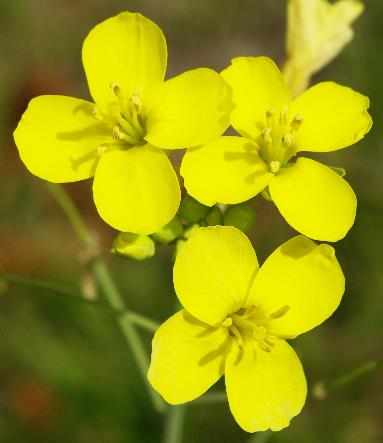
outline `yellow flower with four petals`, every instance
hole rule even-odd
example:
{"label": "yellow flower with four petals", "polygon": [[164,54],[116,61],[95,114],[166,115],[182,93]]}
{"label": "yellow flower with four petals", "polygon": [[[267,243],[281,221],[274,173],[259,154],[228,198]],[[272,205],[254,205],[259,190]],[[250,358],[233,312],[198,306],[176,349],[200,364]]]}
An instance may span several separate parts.
{"label": "yellow flower with four petals", "polygon": [[224,375],[230,409],[239,425],[246,431],[252,432],[270,429],[276,431],[288,426],[290,420],[300,412],[304,404],[307,390],[304,373],[298,357],[286,341],[319,325],[331,315],[339,304],[344,291],[344,277],[331,246],[324,244],[318,245],[304,236],[294,237],[280,247],[259,267],[256,255],[248,238],[240,231],[232,227],[218,226],[198,229],[179,251],[174,267],[174,282],[176,293],[184,309],[174,315],[158,328],[153,339],[151,363],[148,374],[151,385],[171,404],[181,404],[199,397]]}
{"label": "yellow flower with four petals", "polygon": [[317,240],[336,241],[344,237],[353,224],[356,210],[356,197],[348,183],[330,168],[314,160],[301,156],[293,164],[292,159],[303,151],[326,152],[342,149],[359,141],[371,129],[372,121],[368,111],[369,99],[347,87],[331,82],[323,82],[312,87],[293,100],[282,76],[274,62],[267,57],[240,57],[234,59],[229,67],[221,73],[232,89],[235,107],[232,113],[231,124],[242,136],[223,136],[201,147],[187,151],[182,162],[181,172],[188,193],[205,205],[211,206],[217,203],[235,204],[248,200],[268,187],[271,197],[281,214],[292,227],[306,236]]}
{"label": "yellow flower with four petals", "polygon": [[124,12],[97,25],[85,39],[82,54],[83,62],[91,94],[96,104],[66,96],[40,96],[31,101],[14,134],[21,158],[31,173],[51,182],[72,182],[94,177],[93,188],[94,200],[100,216],[109,224],[120,231],[148,234],[157,231],[174,217],[179,206],[180,194],[178,179],[166,154],[162,149],[175,149],[199,146],[221,135],[229,125],[229,114],[232,107],[230,89],[219,74],[208,68],[194,69],[164,82],[167,60],[166,41],[159,27],[150,20],[137,13]]}

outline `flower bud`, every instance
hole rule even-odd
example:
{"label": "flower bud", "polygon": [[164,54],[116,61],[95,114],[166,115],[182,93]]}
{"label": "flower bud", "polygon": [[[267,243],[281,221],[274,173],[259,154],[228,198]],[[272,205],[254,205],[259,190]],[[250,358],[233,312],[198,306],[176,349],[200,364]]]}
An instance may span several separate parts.
{"label": "flower bud", "polygon": [[178,237],[182,236],[183,232],[183,226],[177,215],[165,226],[159,231],[155,233],[151,236],[154,240],[160,243],[164,243],[166,244],[171,242]]}
{"label": "flower bud", "polygon": [[179,212],[180,216],[187,221],[193,223],[198,221],[202,219],[208,214],[209,208],[203,205],[196,200],[192,197],[188,195],[185,195],[181,202]]}
{"label": "flower bud", "polygon": [[223,221],[223,216],[219,206],[214,206],[210,211],[205,218],[205,221],[207,226],[211,226],[222,225]]}
{"label": "flower bud", "polygon": [[143,235],[135,234],[127,232],[120,232],[116,237],[113,242],[111,252],[122,257],[128,257],[140,261],[150,258],[155,254],[155,243],[151,237]]}
{"label": "flower bud", "polygon": [[255,212],[247,203],[242,203],[242,204],[231,206],[224,215],[224,225],[229,226],[235,227],[245,233],[249,232],[255,224],[256,217]]}

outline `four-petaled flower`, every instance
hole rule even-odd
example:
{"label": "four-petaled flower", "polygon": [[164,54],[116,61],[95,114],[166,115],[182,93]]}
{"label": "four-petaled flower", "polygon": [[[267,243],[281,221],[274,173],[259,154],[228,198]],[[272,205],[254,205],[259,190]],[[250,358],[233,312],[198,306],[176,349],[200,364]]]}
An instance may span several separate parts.
{"label": "four-petaled flower", "polygon": [[187,192],[202,203],[210,206],[216,203],[234,204],[248,200],[268,187],[272,199],[287,222],[300,233],[317,240],[336,241],[344,237],[353,224],[356,211],[356,197],[348,183],[327,166],[302,156],[292,163],[294,156],[302,151],[327,152],[345,148],[359,141],[371,129],[372,121],[367,111],[369,104],[368,98],[348,88],[332,82],[325,82],[315,85],[293,100],[282,76],[275,64],[267,57],[240,57],[234,59],[229,67],[221,73],[232,88],[235,107],[231,120],[232,125],[242,136],[223,136],[201,147],[187,151],[182,162],[181,171]]}
{"label": "four-petaled flower", "polygon": [[327,244],[318,245],[304,236],[296,236],[278,248],[259,269],[255,252],[246,236],[236,228],[219,226],[198,229],[185,244],[177,256],[174,268],[174,283],[177,295],[184,308],[159,327],[153,339],[151,363],[148,378],[153,387],[172,405],[190,401],[203,394],[224,374],[230,408],[239,425],[247,431],[279,430],[287,426],[290,420],[300,412],[305,402],[307,388],[304,373],[297,355],[286,341],[317,326],[329,317],[338,306],[344,291],[344,278],[333,248]]}
{"label": "four-petaled flower", "polygon": [[202,68],[189,71],[164,82],[167,60],[167,50],[165,38],[157,25],[140,14],[124,12],[97,25],[86,38],[83,47],[83,62],[91,94],[96,104],[70,97],[60,96],[40,96],[31,101],[14,134],[21,158],[31,173],[51,182],[71,182],[94,177],[93,188],[94,200],[100,216],[115,229],[147,235],[158,230],[173,218],[179,206],[180,191],[177,177],[166,154],[162,149],[175,149],[199,146],[221,135],[229,126],[229,114],[232,106],[230,89],[219,74],[210,69]]}

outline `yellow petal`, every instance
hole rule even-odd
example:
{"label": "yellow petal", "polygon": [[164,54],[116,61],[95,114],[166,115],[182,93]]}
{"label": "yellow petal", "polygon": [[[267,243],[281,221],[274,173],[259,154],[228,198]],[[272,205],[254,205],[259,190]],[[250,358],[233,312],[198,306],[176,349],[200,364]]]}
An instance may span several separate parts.
{"label": "yellow petal", "polygon": [[303,118],[303,124],[295,136],[298,151],[329,152],[347,147],[359,141],[370,129],[373,121],[367,111],[369,107],[369,99],[348,87],[342,86],[332,82],[323,82],[312,87],[296,98],[292,106],[292,115],[299,113]]}
{"label": "yellow petal", "polygon": [[267,186],[272,176],[268,170],[267,166],[258,154],[258,146],[250,140],[242,137],[224,136],[198,148],[187,150],[183,158],[181,169],[181,174],[184,179],[185,187],[189,194],[205,205],[211,206],[218,202],[228,204],[236,204],[247,200],[259,193]]}
{"label": "yellow petal", "polygon": [[337,308],[344,292],[345,280],[333,248],[325,244],[317,245],[311,240],[303,236],[297,236],[280,246],[265,262],[261,267],[253,283],[247,305],[257,305],[270,314],[285,306],[290,307],[285,315],[270,322],[270,327],[278,334],[290,336],[295,336],[311,329],[325,321]]}
{"label": "yellow petal", "polygon": [[146,125],[147,134],[145,139],[155,146],[167,149],[173,149],[199,146],[219,136],[228,128],[230,120],[229,114],[232,108],[231,93],[230,89],[219,74],[209,68],[201,68],[188,71],[167,81],[160,87],[151,104],[148,113]]}
{"label": "yellow petal", "polygon": [[335,172],[326,166],[307,158],[300,157],[295,164],[288,168],[282,169],[279,174],[274,177],[270,183],[269,188],[271,196],[281,214],[292,227],[299,232],[313,239],[334,242],[342,239],[353,225],[356,212],[356,197],[350,185]]}
{"label": "yellow petal", "polygon": [[299,414],[304,405],[307,393],[307,387],[304,373],[299,359],[294,351],[285,341],[278,340],[270,352],[266,352],[258,348],[254,341],[246,341],[243,353],[238,351],[237,346],[233,346],[232,350],[228,356],[225,369],[225,380],[230,409],[238,424],[247,432],[258,432],[267,430],[278,431],[288,426],[292,418]]}
{"label": "yellow petal", "polygon": [[231,122],[233,126],[241,135],[255,139],[260,133],[266,122],[266,111],[273,109],[279,112],[284,105],[289,105],[291,100],[289,91],[278,68],[272,60],[266,57],[239,57],[233,59],[231,65],[222,72],[223,77],[233,89],[233,100],[235,105],[235,109],[232,113]]}
{"label": "yellow petal", "polygon": [[93,187],[94,200],[98,211],[103,220],[119,231],[130,232],[141,234],[150,234],[159,230],[171,220],[177,211],[180,200],[180,191],[177,177],[165,153],[153,147],[147,145],[123,150],[119,150],[105,153],[100,160],[95,175]]}
{"label": "yellow petal", "polygon": [[200,396],[214,384],[223,374],[228,345],[230,340],[227,328],[219,328],[211,327],[197,320],[185,311],[180,311],[163,323],[156,332],[153,339],[151,361],[148,373],[148,379],[155,390],[159,392],[168,403],[179,404],[190,401]]}
{"label": "yellow petal", "polygon": [[175,261],[173,277],[176,292],[180,301],[187,311],[200,320],[212,325],[220,323],[230,313],[237,311],[245,303],[251,282],[258,268],[258,264],[255,252],[247,236],[235,228],[227,226],[213,226],[215,227],[200,228],[190,237],[180,250]]}
{"label": "yellow petal", "polygon": [[53,182],[72,182],[88,178],[94,175],[94,171],[98,160],[97,147],[106,143],[113,143],[110,129],[103,123],[99,122],[92,118],[93,104],[76,98],[56,95],[58,96],[40,96],[32,99],[14,133],[14,138],[22,160],[31,173],[43,179]]}
{"label": "yellow petal", "polygon": [[135,94],[139,95],[144,105],[155,88],[162,83],[166,71],[167,55],[166,41],[159,27],[149,19],[137,13],[124,12],[102,22],[92,29],[84,41],[82,57],[90,91],[93,98],[102,111],[107,112],[109,104],[117,101],[110,87],[111,83],[117,84],[123,96],[127,98]]}

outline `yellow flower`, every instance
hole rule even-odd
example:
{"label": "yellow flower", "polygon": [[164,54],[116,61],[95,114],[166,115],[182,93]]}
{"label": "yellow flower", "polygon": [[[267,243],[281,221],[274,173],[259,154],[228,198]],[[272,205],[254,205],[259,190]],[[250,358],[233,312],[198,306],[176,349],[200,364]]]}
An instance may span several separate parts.
{"label": "yellow flower", "polygon": [[364,8],[363,4],[357,0],[339,0],[335,3],[330,3],[326,0],[289,0],[287,12],[288,19],[287,34],[287,46],[288,58],[283,70],[286,81],[295,96],[307,88],[312,75],[321,69],[337,56],[340,52],[353,38],[353,32],[351,25],[362,12]]}
{"label": "yellow flower", "polygon": [[243,137],[229,136],[221,137],[199,148],[187,151],[180,170],[188,193],[205,205],[218,203],[234,204],[248,200],[268,186],[271,197],[282,215],[290,225],[300,233],[317,240],[336,241],[344,237],[353,224],[356,210],[356,197],[348,183],[327,166],[302,156],[292,163],[294,156],[302,151],[327,152],[345,148],[357,142],[369,131],[372,121],[367,111],[369,104],[368,98],[348,88],[332,82],[319,83],[303,93],[293,101],[281,73],[272,61],[265,57],[240,57],[233,60],[231,65],[221,73],[233,90],[233,99],[236,106],[231,117],[232,125]]}
{"label": "yellow flower", "polygon": [[230,409],[239,425],[248,432],[271,430],[276,431],[288,426],[291,419],[301,411],[305,401],[307,390],[305,377],[299,358],[286,341],[319,325],[331,315],[339,304],[344,291],[344,278],[332,247],[324,244],[320,245],[303,236],[294,237],[276,250],[259,269],[256,255],[248,238],[240,231],[232,227],[217,226],[199,229],[185,244],[178,254],[174,268],[174,285],[179,299],[185,309],[177,313],[160,326],[153,339],[151,363],[148,378],[153,387],[171,404],[181,404],[199,397],[224,375]]}
{"label": "yellow flower", "polygon": [[70,97],[60,96],[40,96],[31,101],[14,134],[21,158],[31,173],[51,182],[71,182],[94,177],[93,188],[94,200],[100,216],[117,230],[145,234],[156,232],[174,217],[179,205],[180,191],[177,177],[166,154],[162,149],[174,149],[198,146],[222,134],[229,125],[229,113],[232,107],[229,88],[219,74],[208,68],[194,69],[164,82],[167,60],[166,41],[159,27],[141,14],[124,12],[97,25],[85,39],[82,53],[84,66],[91,94],[96,104]]}

